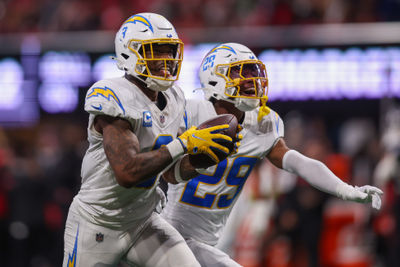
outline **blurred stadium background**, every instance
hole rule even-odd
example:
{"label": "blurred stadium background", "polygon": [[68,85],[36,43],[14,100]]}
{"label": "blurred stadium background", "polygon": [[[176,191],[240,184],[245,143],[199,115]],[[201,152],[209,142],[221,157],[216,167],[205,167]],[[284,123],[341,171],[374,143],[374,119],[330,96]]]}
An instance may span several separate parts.
{"label": "blurred stadium background", "polygon": [[82,110],[86,91],[95,80],[121,74],[108,57],[114,52],[114,34],[124,19],[135,13],[146,11],[160,13],[172,22],[185,43],[184,63],[179,82],[188,98],[202,97],[198,90],[197,68],[206,51],[218,42],[240,42],[254,50],[267,67],[270,83],[268,104],[284,118],[286,140],[290,146],[327,164],[336,174],[355,185],[374,184],[385,190],[384,203],[380,212],[373,211],[369,206],[341,201],[311,188],[305,182],[262,162],[251,175],[235,208],[219,246],[245,267],[271,266],[276,267],[312,266],[335,267],[400,267],[400,102],[400,0],[190,0],[103,0],[99,1],[53,0],[0,0],[0,266],[61,266],[63,249],[63,230],[69,204],[79,188],[81,160],[87,146],[86,137],[87,114]]}

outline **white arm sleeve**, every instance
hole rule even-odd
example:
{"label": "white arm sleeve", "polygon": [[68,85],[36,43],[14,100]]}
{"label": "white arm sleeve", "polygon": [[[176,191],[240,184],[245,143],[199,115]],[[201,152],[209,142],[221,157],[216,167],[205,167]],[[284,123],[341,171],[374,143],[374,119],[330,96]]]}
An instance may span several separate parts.
{"label": "white arm sleeve", "polygon": [[354,187],[344,182],[330,171],[326,165],[319,161],[307,157],[294,150],[288,150],[283,157],[283,169],[296,174],[300,176],[313,186],[320,190],[338,197],[345,200],[349,200],[364,203],[371,203],[373,208],[380,209],[381,205],[381,197],[384,193],[379,188],[368,185],[360,187]]}
{"label": "white arm sleeve", "polygon": [[354,187],[345,183],[328,169],[326,165],[319,161],[309,158],[294,150],[290,150],[284,154],[282,165],[283,165],[283,169],[296,174],[303,178],[311,185],[322,191],[339,197],[343,199],[349,199],[348,195],[352,193],[352,191],[357,191]]}

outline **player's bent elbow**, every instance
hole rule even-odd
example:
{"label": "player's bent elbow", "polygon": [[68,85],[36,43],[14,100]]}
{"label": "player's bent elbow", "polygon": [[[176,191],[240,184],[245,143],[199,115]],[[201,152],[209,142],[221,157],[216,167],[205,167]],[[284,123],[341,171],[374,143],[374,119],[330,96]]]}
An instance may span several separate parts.
{"label": "player's bent elbow", "polygon": [[135,176],[129,175],[127,173],[123,173],[119,174],[115,173],[115,177],[118,184],[123,187],[126,188],[130,188],[140,183],[140,178]]}
{"label": "player's bent elbow", "polygon": [[129,182],[117,180],[118,184],[123,187],[128,189],[132,187],[133,186],[135,185]]}
{"label": "player's bent elbow", "polygon": [[124,179],[118,178],[116,175],[116,180],[119,185],[126,188],[131,188],[134,184],[130,181],[128,181]]}
{"label": "player's bent elbow", "polygon": [[145,176],[139,174],[135,174],[123,172],[122,174],[115,174],[116,180],[119,185],[125,188],[130,188],[136,186],[137,186],[155,177],[151,177]]}

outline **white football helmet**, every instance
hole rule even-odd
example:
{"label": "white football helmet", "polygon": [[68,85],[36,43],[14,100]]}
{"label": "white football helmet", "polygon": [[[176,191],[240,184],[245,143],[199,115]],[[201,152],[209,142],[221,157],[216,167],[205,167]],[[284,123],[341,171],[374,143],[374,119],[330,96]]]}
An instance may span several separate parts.
{"label": "white football helmet", "polygon": [[[179,38],[172,24],[167,19],[160,15],[153,13],[140,13],[132,16],[123,23],[116,35],[115,40],[116,59],[118,68],[142,81],[151,89],[155,91],[164,91],[171,87],[175,81],[179,78],[183,55],[183,43]],[[172,45],[174,54],[172,58],[162,58],[154,57],[153,49],[155,44],[160,45]],[[154,61],[163,62],[164,76],[157,76],[152,74],[147,63]]]}
{"label": "white football helmet", "polygon": [[260,61],[250,49],[243,45],[236,43],[226,43],[214,47],[205,57],[200,65],[199,74],[201,85],[207,99],[214,98],[218,100],[224,100],[233,103],[235,107],[242,111],[249,111],[257,108],[260,104],[260,99],[268,94],[268,80],[265,65]]}

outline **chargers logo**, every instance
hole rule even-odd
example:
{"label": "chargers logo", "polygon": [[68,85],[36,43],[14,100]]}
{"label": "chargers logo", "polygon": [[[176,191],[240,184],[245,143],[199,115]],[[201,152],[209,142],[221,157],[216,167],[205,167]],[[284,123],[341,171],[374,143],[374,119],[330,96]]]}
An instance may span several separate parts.
{"label": "chargers logo", "polygon": [[150,111],[144,111],[143,114],[143,127],[151,127],[152,125],[152,119]]}
{"label": "chargers logo", "polygon": [[277,133],[279,133],[279,116],[275,111],[275,117],[274,121],[275,119],[275,124]]}
{"label": "chargers logo", "polygon": [[183,117],[185,125],[186,131],[188,128],[188,122],[187,111],[185,110]]}
{"label": "chargers logo", "polygon": [[109,102],[112,98],[115,101],[122,110],[125,115],[125,110],[120,100],[116,94],[111,88],[105,87],[104,88],[100,87],[96,87],[91,89],[86,98],[87,99],[100,96],[108,100]]}
{"label": "chargers logo", "polygon": [[68,258],[67,267],[75,267],[76,265],[77,249],[78,240],[79,230],[79,225],[78,227],[75,241],[72,255],[70,254],[69,253]]}
{"label": "chargers logo", "polygon": [[128,23],[132,23],[136,24],[138,22],[143,24],[149,28],[152,32],[154,32],[153,28],[149,20],[144,17],[145,16],[137,15],[133,15],[124,22],[124,24]]}
{"label": "chargers logo", "polygon": [[229,46],[225,45],[220,45],[222,46],[218,46],[211,50],[209,53],[210,54],[222,49],[225,50],[227,50],[233,52],[235,54],[237,54],[233,48]]}

